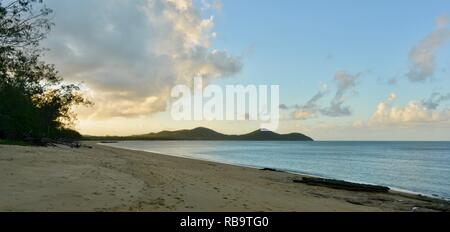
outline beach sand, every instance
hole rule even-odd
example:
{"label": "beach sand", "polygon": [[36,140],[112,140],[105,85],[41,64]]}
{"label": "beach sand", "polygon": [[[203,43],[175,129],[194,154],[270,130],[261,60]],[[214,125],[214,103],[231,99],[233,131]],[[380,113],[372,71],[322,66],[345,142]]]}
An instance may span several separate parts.
{"label": "beach sand", "polygon": [[51,212],[94,211],[103,211],[186,212],[208,211],[217,212],[228,212],[233,211],[256,212],[264,211],[299,212],[315,211],[338,212],[355,211],[359,212],[396,211],[437,211],[450,210],[447,202],[401,193],[374,193],[347,191],[292,182],[302,177],[294,174],[261,170],[149,153],[112,148],[88,142],[93,148],[72,149],[65,147],[38,147],[0,146],[0,211],[47,211]]}

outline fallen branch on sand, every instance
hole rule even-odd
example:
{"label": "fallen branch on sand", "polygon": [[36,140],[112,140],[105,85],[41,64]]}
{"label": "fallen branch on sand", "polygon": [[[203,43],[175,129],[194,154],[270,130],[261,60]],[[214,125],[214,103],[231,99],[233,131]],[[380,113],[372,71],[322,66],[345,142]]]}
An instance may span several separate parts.
{"label": "fallen branch on sand", "polygon": [[300,180],[296,179],[292,181],[295,183],[302,183],[315,186],[320,186],[332,188],[336,189],[340,189],[352,191],[371,192],[387,192],[391,189],[390,188],[383,186],[372,185],[355,183],[337,180],[320,178],[306,177],[304,177]]}

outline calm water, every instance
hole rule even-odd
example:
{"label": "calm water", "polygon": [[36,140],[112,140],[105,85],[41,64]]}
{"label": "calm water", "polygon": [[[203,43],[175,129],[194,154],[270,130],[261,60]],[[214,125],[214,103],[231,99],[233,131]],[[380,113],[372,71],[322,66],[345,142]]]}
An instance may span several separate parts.
{"label": "calm water", "polygon": [[191,141],[128,141],[109,145],[116,147],[161,153],[165,154],[240,165],[258,167],[268,167],[283,170],[351,181],[383,185],[398,189],[442,197],[450,200],[450,142],[278,142],[220,141],[203,142]]}

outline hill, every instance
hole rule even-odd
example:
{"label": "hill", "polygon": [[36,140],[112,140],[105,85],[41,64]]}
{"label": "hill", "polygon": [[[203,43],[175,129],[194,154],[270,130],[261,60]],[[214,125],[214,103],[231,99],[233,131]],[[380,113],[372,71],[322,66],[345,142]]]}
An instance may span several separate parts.
{"label": "hill", "polygon": [[85,139],[92,140],[187,140],[198,141],[202,140],[211,141],[221,141],[225,140],[232,141],[301,141],[313,141],[313,139],[303,134],[298,133],[284,134],[279,134],[271,131],[263,130],[258,130],[247,134],[241,135],[229,135],[223,134],[207,128],[200,127],[190,130],[164,131],[157,133],[151,133],[142,135],[138,135],[122,137],[115,136],[111,137],[84,136]]}

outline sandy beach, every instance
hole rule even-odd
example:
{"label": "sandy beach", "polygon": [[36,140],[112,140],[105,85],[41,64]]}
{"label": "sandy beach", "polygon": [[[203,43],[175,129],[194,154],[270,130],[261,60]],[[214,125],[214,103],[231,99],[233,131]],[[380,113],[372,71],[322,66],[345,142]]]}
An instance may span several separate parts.
{"label": "sandy beach", "polygon": [[450,207],[448,202],[398,192],[382,193],[374,193],[340,190],[292,182],[302,176],[294,174],[261,170],[149,153],[112,148],[89,142],[90,148],[73,149],[65,147],[42,147],[0,146],[0,211],[47,211],[51,212],[94,211],[172,212],[199,211],[227,212],[232,211],[258,212],[262,211],[301,212],[317,211],[338,212],[355,211],[359,212],[398,211],[448,211]]}

